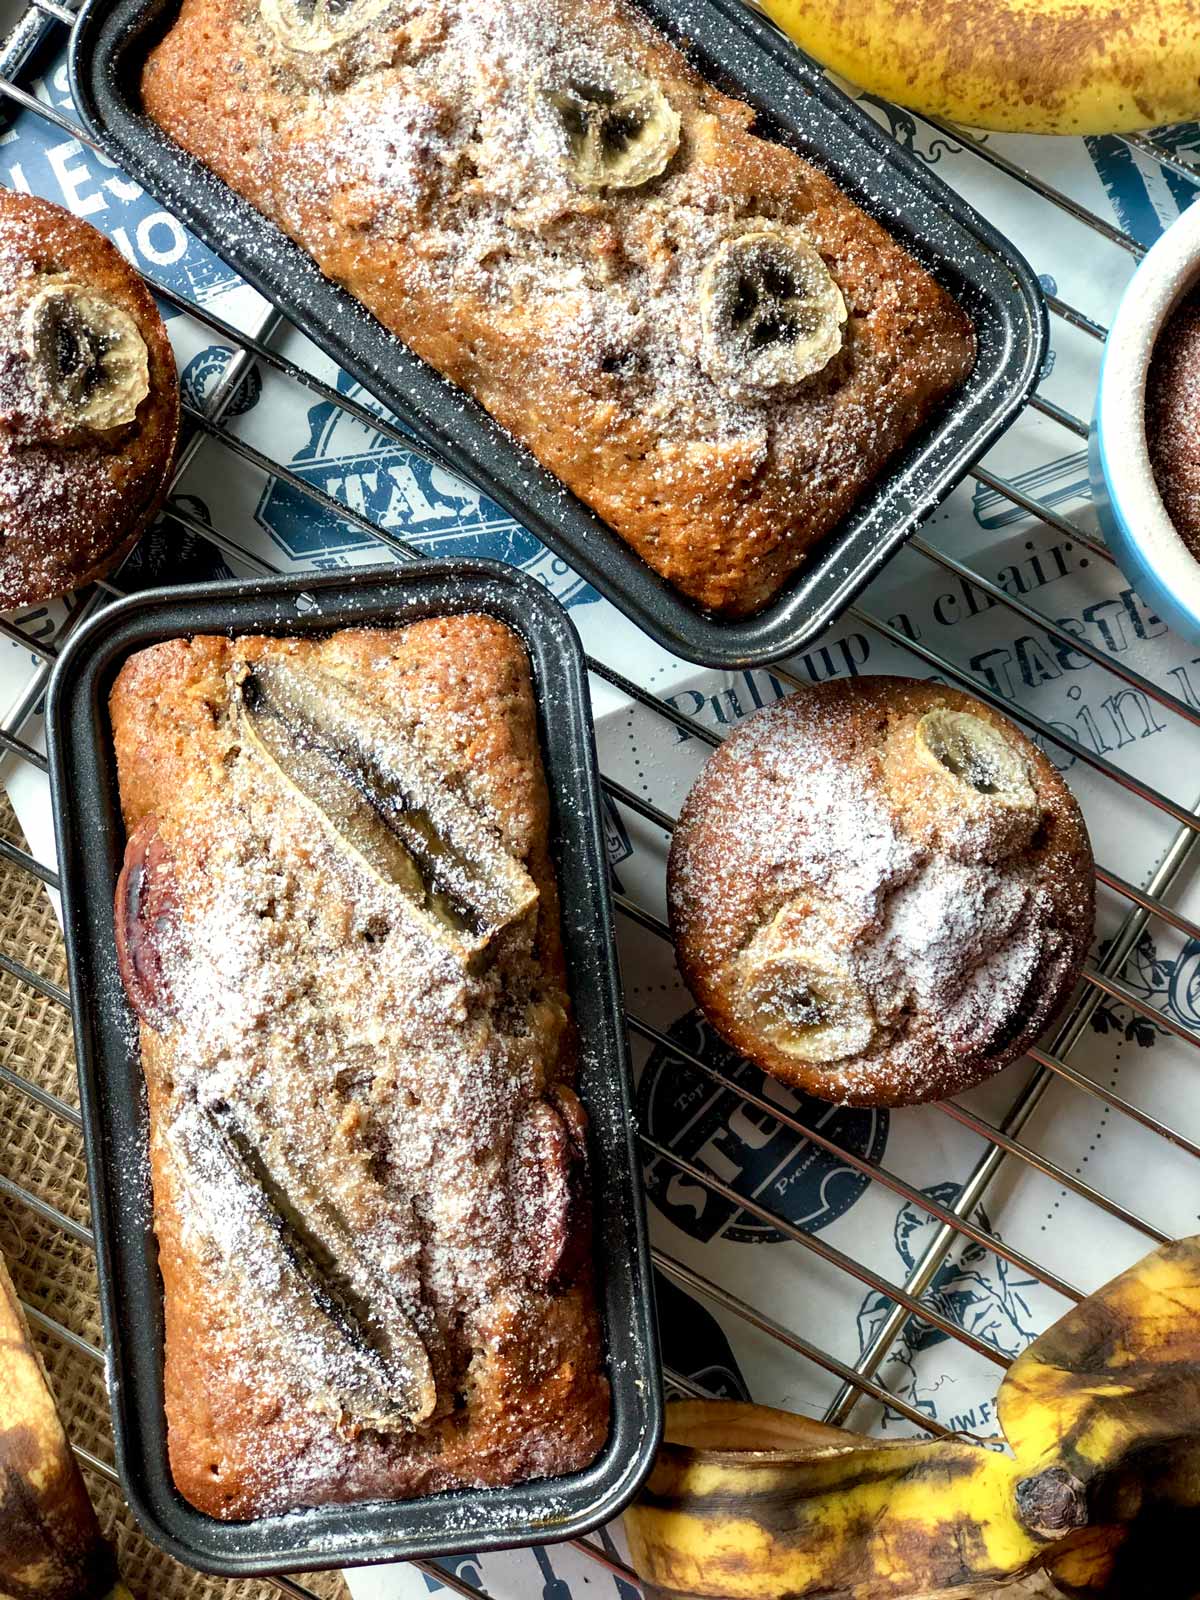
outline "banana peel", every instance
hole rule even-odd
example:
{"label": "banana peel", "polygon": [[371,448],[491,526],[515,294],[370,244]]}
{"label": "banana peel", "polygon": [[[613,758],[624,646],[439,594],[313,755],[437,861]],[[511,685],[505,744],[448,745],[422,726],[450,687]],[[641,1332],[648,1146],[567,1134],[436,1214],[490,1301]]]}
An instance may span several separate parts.
{"label": "banana peel", "polygon": [[997,1408],[1001,1427],[1018,1460],[1056,1464],[1080,1485],[1089,1505],[1089,1524],[1053,1554],[1047,1566],[1065,1595],[1136,1600],[1151,1591],[1157,1600],[1200,1593],[1200,1240],[1186,1239],[1157,1249],[1062,1318],[1015,1361],[1001,1387]]}
{"label": "banana peel", "polygon": [[800,47],[868,92],[916,109],[979,128],[1013,132],[1088,135],[1125,132],[1200,118],[1200,17],[1193,0],[1167,0],[1115,8],[1103,0],[805,0],[755,0]]}
{"label": "banana peel", "polygon": [[1162,1246],[1070,1311],[1019,1355],[1004,1377],[996,1407],[1003,1434],[1016,1456],[1032,1461],[1055,1453],[1086,1483],[1128,1446],[1200,1431],[1200,1239],[1193,1238]]}
{"label": "banana peel", "polygon": [[[687,1402],[670,1408],[666,1437],[650,1478],[626,1524],[635,1570],[670,1594],[718,1596],[723,1600],[774,1600],[774,1596],[858,1595],[874,1573],[888,1575],[879,1595],[954,1594],[965,1584],[985,1578],[998,1581],[1031,1566],[1048,1542],[1022,1528],[1011,1511],[1020,1470],[1008,1456],[954,1441],[935,1449],[919,1441],[879,1441],[842,1435],[851,1442],[764,1449],[696,1447],[693,1437],[714,1436],[727,1405]],[[764,1408],[748,1406],[741,1419],[744,1437]],[[760,1419],[780,1436],[786,1427],[778,1413]]]}
{"label": "banana peel", "polygon": [[113,1556],[103,1538],[5,1265],[0,1258],[0,1600],[131,1600],[127,1590],[118,1582]]}
{"label": "banana peel", "polygon": [[669,1406],[664,1442],[646,1486],[625,1516],[632,1563],[655,1600],[948,1600],[1050,1595],[1081,1600],[1193,1600],[1200,1595],[1200,1237],[1160,1248],[1068,1313],[1014,1362],[1001,1387],[997,1410],[1009,1448],[991,1449],[954,1440],[877,1440],[766,1408],[729,1402],[685,1402]]}

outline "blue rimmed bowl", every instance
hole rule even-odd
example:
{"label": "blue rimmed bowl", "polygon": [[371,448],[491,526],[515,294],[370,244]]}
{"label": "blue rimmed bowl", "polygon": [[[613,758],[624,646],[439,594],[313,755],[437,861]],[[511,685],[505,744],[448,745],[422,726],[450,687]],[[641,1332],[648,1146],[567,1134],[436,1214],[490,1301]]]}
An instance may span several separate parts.
{"label": "blue rimmed bowl", "polygon": [[1195,204],[1172,225],[1146,255],[1125,292],[1107,338],[1089,443],[1089,459],[1092,494],[1104,537],[1122,571],[1144,601],[1181,635],[1200,645],[1200,565],[1171,522],[1155,482],[1147,446],[1145,415],[1147,371],[1157,338],[1170,315],[1188,291],[1200,285],[1200,204]]}

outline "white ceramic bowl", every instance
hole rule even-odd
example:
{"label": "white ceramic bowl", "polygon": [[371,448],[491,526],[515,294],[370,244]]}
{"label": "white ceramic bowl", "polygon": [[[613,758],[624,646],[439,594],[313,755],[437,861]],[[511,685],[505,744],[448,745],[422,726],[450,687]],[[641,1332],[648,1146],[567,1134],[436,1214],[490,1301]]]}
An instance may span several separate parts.
{"label": "white ceramic bowl", "polygon": [[1092,495],[1105,538],[1120,567],[1141,598],[1182,635],[1200,644],[1200,564],[1174,529],[1155,483],[1147,446],[1144,418],[1147,369],[1159,331],[1185,294],[1200,283],[1200,206],[1197,202],[1172,225],[1147,254],[1125,291],[1106,343],[1089,446]]}

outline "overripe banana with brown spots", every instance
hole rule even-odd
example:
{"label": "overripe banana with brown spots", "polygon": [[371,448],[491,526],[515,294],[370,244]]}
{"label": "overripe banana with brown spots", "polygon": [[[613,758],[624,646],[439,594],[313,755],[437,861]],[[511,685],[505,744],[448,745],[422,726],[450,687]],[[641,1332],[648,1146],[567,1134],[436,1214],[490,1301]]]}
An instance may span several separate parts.
{"label": "overripe banana with brown spots", "polygon": [[975,127],[1026,133],[1099,134],[1124,132],[1200,118],[1200,11],[1192,0],[1171,0],[1115,6],[1105,0],[834,0],[756,0],[759,5],[806,51],[862,88],[883,98]]}
{"label": "overripe banana with brown spots", "polygon": [[117,1578],[112,1552],[104,1542],[3,1260],[0,1258],[0,1600],[131,1600]]}
{"label": "overripe banana with brown spots", "polygon": [[788,1414],[726,1403],[687,1402],[669,1407],[666,1437],[647,1484],[625,1520],[635,1569],[664,1596],[711,1596],[726,1600],[800,1600],[809,1596],[954,1596],[970,1585],[1005,1580],[1032,1568],[1053,1537],[1021,1519],[1020,1479],[1025,1475],[1008,1455],[953,1441],[873,1440],[804,1421],[790,1443]]}
{"label": "overripe banana with brown spots", "polygon": [[1200,1239],[1188,1239],[1156,1251],[1067,1314],[1016,1361],[1001,1386],[998,1411],[1010,1450],[992,1450],[952,1440],[876,1440],[761,1407],[723,1402],[687,1402],[669,1407],[665,1440],[647,1484],[625,1518],[634,1567],[660,1600],[817,1600],[954,1600],[958,1597],[1056,1595],[1086,1600],[1196,1600],[1200,1587]]}
{"label": "overripe banana with brown spots", "polygon": [[1049,1568],[1066,1594],[1117,1600],[1172,1600],[1200,1593],[1200,1240],[1193,1238],[1160,1247],[1063,1317],[1019,1357],[1006,1375],[998,1399],[998,1418],[1017,1459],[1027,1464],[1054,1462],[1080,1486],[1089,1505],[1089,1526],[1051,1559]]}

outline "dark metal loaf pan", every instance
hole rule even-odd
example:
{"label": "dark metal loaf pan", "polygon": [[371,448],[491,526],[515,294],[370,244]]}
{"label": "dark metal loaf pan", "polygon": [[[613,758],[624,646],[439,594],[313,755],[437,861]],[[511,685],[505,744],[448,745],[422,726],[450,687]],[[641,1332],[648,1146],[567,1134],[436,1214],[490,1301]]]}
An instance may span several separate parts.
{"label": "dark metal loaf pan", "polygon": [[669,650],[691,661],[725,668],[779,659],[802,648],[833,620],[1014,419],[1036,384],[1047,340],[1046,312],[1035,277],[1017,251],[967,204],[830,83],[820,68],[738,0],[637,0],[652,20],[681,44],[702,75],[757,109],[761,128],[820,167],[906,246],[965,308],[975,324],[979,347],[977,368],[961,390],[893,462],[848,518],[815,547],[782,595],[749,621],[724,621],[701,611],[652,571],[616,534],[472,402],[403,346],[346,292],[324,277],[308,255],[147,120],[139,108],[140,63],[178,9],[178,0],[85,0],[74,32],[71,61],[74,97],[85,122],[118,162],[392,411],[428,451],[483,489]]}
{"label": "dark metal loaf pan", "polygon": [[[125,1495],[147,1533],[174,1557],[205,1570],[237,1577],[535,1543],[577,1535],[617,1515],[649,1469],[661,1426],[661,1398],[650,1270],[630,1099],[630,1075],[602,832],[592,727],[581,649],[565,612],[538,583],[498,563],[440,561],[361,572],[155,590],[110,606],[72,638],[55,668],[47,710],[52,782],[86,1145],[118,1464]],[[240,1523],[223,1523],[194,1510],[174,1488],[168,1464],[163,1394],[163,1313],[148,1181],[145,1099],[135,1032],[116,968],[112,896],[125,845],[106,699],[116,673],[130,653],[165,639],[202,633],[299,635],[357,626],[389,625],[465,611],[486,611],[520,635],[531,659],[554,822],[553,851],[561,887],[569,981],[581,1037],[580,1093],[590,1113],[597,1259],[613,1410],[609,1443],[592,1467],[573,1476],[506,1489],[317,1509]]]}

